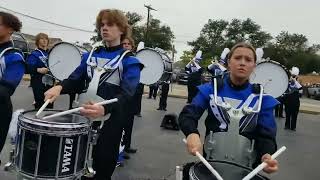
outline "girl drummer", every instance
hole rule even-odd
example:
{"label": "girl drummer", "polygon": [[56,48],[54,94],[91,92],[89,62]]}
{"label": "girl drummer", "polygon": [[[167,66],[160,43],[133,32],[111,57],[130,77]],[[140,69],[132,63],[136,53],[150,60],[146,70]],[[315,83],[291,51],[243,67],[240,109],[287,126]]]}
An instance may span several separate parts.
{"label": "girl drummer", "polygon": [[[244,103],[252,93],[254,88],[253,85],[248,82],[250,74],[256,66],[256,57],[254,48],[250,45],[243,43],[239,43],[232,48],[228,56],[228,67],[231,73],[226,75],[220,80],[222,84],[218,89],[217,95],[225,99],[230,99],[234,102]],[[193,155],[195,155],[197,151],[201,153],[202,146],[198,129],[197,130],[198,121],[206,109],[208,109],[208,115],[205,122],[206,128],[206,137],[210,131],[215,132],[227,132],[227,127],[221,126],[223,122],[218,119],[212,109],[214,105],[212,105],[213,99],[209,98],[213,96],[213,86],[211,82],[197,87],[199,91],[197,95],[193,99],[191,104],[185,106],[179,116],[179,121],[181,129],[187,138],[187,150]],[[273,113],[274,107],[279,103],[273,97],[265,95],[264,94],[261,109],[258,115],[257,123],[250,132],[241,135],[255,140],[255,148],[257,155],[254,165],[255,166],[263,161],[267,163],[267,167],[263,170],[268,173],[276,172],[278,169],[278,163],[276,160],[272,160],[270,154],[275,152],[277,148],[276,139],[276,125]]]}

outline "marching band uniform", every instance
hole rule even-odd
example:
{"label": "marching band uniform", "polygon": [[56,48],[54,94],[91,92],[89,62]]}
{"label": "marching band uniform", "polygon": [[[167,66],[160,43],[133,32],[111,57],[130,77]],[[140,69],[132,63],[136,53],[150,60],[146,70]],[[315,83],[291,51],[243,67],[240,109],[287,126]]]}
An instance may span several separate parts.
{"label": "marching band uniform", "polygon": [[[291,78],[290,82],[289,83],[287,93],[286,92],[284,96],[285,112],[286,116],[285,129],[290,129],[295,131],[296,129],[297,117],[299,112],[300,102],[299,98],[300,98],[302,91],[302,87],[298,81],[294,78]],[[297,76],[299,74],[293,74]]]}
{"label": "marching band uniform", "polygon": [[[199,120],[205,110],[208,110],[208,115],[205,121],[206,131],[206,136],[208,136],[211,130],[214,137],[216,132],[227,132],[229,119],[227,114],[219,107],[215,103],[213,99],[213,83],[207,83],[198,87],[199,91],[197,95],[193,100],[191,104],[185,106],[179,116],[179,123],[182,130],[186,137],[192,133],[200,134],[197,128]],[[269,95],[263,95],[262,105],[259,113],[253,113],[253,115],[247,115],[241,118],[239,126],[240,134],[241,135],[251,140],[254,139],[255,143],[256,158],[254,162],[254,166],[261,162],[261,157],[266,153],[271,153],[275,152],[277,148],[276,141],[276,125],[273,113],[274,108],[279,102]],[[219,87],[217,96],[221,101],[228,102],[238,109],[242,106],[249,105],[249,107],[254,107],[258,104],[257,100],[259,96],[255,94],[253,85],[248,82],[243,85],[239,86],[234,85],[231,81],[229,75],[225,75],[222,80],[223,84]],[[232,148],[232,144],[230,144],[230,148]]]}
{"label": "marching band uniform", "polygon": [[[98,88],[97,95],[104,99],[118,98],[118,102],[110,104],[104,105],[105,109],[105,115],[110,113],[111,115],[109,119],[105,121],[100,131],[98,141],[93,153],[93,167],[96,172],[95,179],[111,179],[112,174],[116,165],[117,160],[119,153],[119,147],[123,129],[126,123],[126,117],[128,109],[125,108],[134,94],[140,78],[140,71],[143,66],[137,59],[129,55],[125,55],[121,62],[119,64],[119,56],[125,51],[121,45],[113,47],[100,47],[94,51],[90,60],[96,63],[96,65],[102,67],[106,65],[114,66],[118,63],[119,67],[117,67],[119,73],[114,73],[115,81],[114,79],[109,81],[110,78],[100,83],[102,83]],[[92,68],[87,61],[88,54],[84,54],[81,63],[69,77],[61,82],[62,88],[62,93],[72,93],[79,92],[79,90],[83,89],[93,76]],[[106,75],[111,72],[106,72],[105,75]]]}
{"label": "marching band uniform", "polygon": [[156,110],[162,110],[166,111],[167,109],[166,110],[167,104],[167,100],[169,89],[170,84],[170,80],[166,80],[168,81],[164,81],[160,83],[161,92],[159,104],[159,108]]}
{"label": "marching band uniform", "polygon": [[12,116],[12,106],[11,97],[19,84],[24,74],[25,70],[25,65],[23,57],[23,53],[13,49],[4,51],[4,50],[8,48],[13,47],[13,44],[9,41],[10,42],[0,43],[0,54],[4,53],[0,58],[0,115],[1,119],[0,126],[0,153],[4,145]]}
{"label": "marching band uniform", "polygon": [[200,51],[198,51],[196,56],[192,61],[187,64],[185,68],[185,71],[188,75],[188,81],[187,85],[188,89],[188,98],[187,103],[191,103],[191,102],[193,98],[197,94],[198,90],[197,91],[197,86],[201,84],[201,77],[203,70],[203,68],[199,65],[201,58],[202,52]]}
{"label": "marching band uniform", "polygon": [[[41,107],[44,103],[44,92],[45,92],[52,87],[53,87],[54,80],[53,78],[47,79],[49,76],[42,74],[37,71],[38,68],[47,68],[48,66],[48,50],[44,50],[39,48],[31,52],[27,59],[28,65],[28,69],[30,73],[31,79],[31,84],[34,96],[35,102],[35,108],[37,109]],[[53,103],[49,103],[47,107],[48,108],[53,108]]]}
{"label": "marching band uniform", "polygon": [[230,51],[229,48],[225,48],[222,53],[220,57],[220,59],[218,63],[214,63],[210,64],[207,68],[207,71],[214,77],[221,75],[226,71],[228,70],[226,69],[227,63],[227,56]]}

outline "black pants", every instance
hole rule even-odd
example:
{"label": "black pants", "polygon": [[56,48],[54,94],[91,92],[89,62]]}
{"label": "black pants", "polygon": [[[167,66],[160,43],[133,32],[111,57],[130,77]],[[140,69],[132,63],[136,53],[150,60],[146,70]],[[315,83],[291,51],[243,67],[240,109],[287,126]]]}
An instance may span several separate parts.
{"label": "black pants", "polygon": [[152,98],[156,99],[158,88],[159,87],[155,85],[151,85],[150,87],[149,85],[149,98],[154,97]]}
{"label": "black pants", "polygon": [[134,104],[133,107],[134,111],[134,115],[141,114],[141,105],[142,97],[144,90],[144,85],[140,83],[137,88],[136,91],[136,92],[133,97]]}
{"label": "black pants", "polygon": [[135,114],[131,113],[129,115],[124,129],[125,133],[123,141],[124,141],[125,149],[130,149],[131,147],[132,132],[133,128],[134,119],[134,115]]}
{"label": "black pants", "polygon": [[[1,119],[0,124],[0,152],[1,152],[4,146],[9,128],[12,116],[12,105],[9,94],[1,94],[0,97],[0,115]],[[2,93],[1,90],[0,93]]]}
{"label": "black pants", "polygon": [[275,107],[275,117],[283,117],[283,103],[281,103]]}
{"label": "black pants", "polygon": [[188,92],[188,98],[187,103],[191,103],[193,98],[195,97],[198,92],[197,86],[201,84],[200,80],[199,82],[194,82],[190,81],[190,83],[188,80],[188,86],[187,84]]}
{"label": "black pants", "polygon": [[286,120],[285,124],[285,128],[289,129],[294,130],[296,129],[297,117],[299,112],[300,102],[296,103],[290,104],[286,104],[285,106]]}
{"label": "black pants", "polygon": [[75,99],[76,94],[74,93],[70,94],[69,95],[69,109],[72,109],[74,107],[72,106]]}
{"label": "black pants", "polygon": [[[42,76],[34,76],[32,77],[31,78],[31,84],[34,96],[35,104],[35,108],[38,109],[44,104],[44,94],[47,90],[51,88],[53,86],[44,85],[42,82]],[[48,108],[53,108],[53,103],[49,103],[47,107]]]}
{"label": "black pants", "polygon": [[169,89],[169,84],[165,83],[162,85],[162,89],[159,103],[159,109],[166,109],[167,105],[167,100]]}
{"label": "black pants", "polygon": [[[104,122],[104,124],[99,133],[97,144],[93,150],[93,167],[96,172],[94,179],[97,180],[110,180],[116,166],[117,161],[119,154],[119,149],[122,133],[124,127],[125,115],[126,112],[122,109],[115,109],[112,113],[110,118]],[[86,179],[88,178],[83,178]]]}

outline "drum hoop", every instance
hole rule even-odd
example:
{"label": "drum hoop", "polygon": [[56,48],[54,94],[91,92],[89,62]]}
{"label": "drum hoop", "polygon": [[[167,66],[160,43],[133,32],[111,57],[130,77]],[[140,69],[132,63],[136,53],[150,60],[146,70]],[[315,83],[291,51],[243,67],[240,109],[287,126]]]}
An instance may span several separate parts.
{"label": "drum hoop", "polygon": [[[211,162],[224,163],[229,164],[245,169],[250,171],[250,173],[253,169],[249,167],[244,166],[231,161],[219,160],[208,160],[209,164]],[[194,170],[195,172],[194,168],[196,165],[203,164],[203,163],[199,161],[200,162],[196,162],[190,169],[189,174],[190,175],[193,177],[197,179],[199,178],[193,176],[195,176]],[[255,175],[266,180],[268,180],[270,179],[266,177],[258,173],[258,174]]]}
{"label": "drum hoop", "polygon": [[[79,177],[83,175],[85,171],[85,166],[84,168],[74,174],[70,175],[58,176],[59,180],[73,180],[76,178],[74,177]],[[16,169],[16,172],[20,173],[18,174],[26,178],[32,179],[36,178],[33,175],[33,174],[28,173],[22,170],[17,169],[19,168],[14,168]],[[53,180],[57,178],[54,176],[41,176],[41,174],[39,178],[39,174],[37,177],[37,180],[48,180],[52,179]]]}
{"label": "drum hoop", "polygon": [[265,60],[267,61],[263,61],[257,64],[257,66],[261,64],[267,63],[271,63],[279,66],[284,69],[289,79],[290,75],[290,72],[289,71],[285,66],[278,62],[273,60]]}
{"label": "drum hoop", "polygon": [[71,43],[62,41],[63,42],[59,42],[55,44],[54,45],[49,51],[48,54],[48,69],[50,70],[50,74],[56,79],[60,81],[62,81],[62,79],[59,79],[54,75],[53,74],[51,71],[50,66],[50,54],[52,53],[53,49],[59,45],[64,44],[70,45],[74,47],[75,47],[75,48],[78,52],[81,58],[79,64],[80,64],[82,57],[82,55],[80,51],[77,47],[77,46]]}
{"label": "drum hoop", "polygon": [[[39,125],[43,125],[47,127],[54,127],[61,128],[61,126],[63,126],[62,128],[77,127],[81,128],[82,127],[90,127],[90,120],[82,116],[87,122],[75,123],[61,123],[46,121],[42,121],[38,119],[33,118],[24,116],[27,113],[34,112],[37,110],[28,110],[30,111],[25,111],[20,114],[19,117],[21,116],[23,118],[18,118],[19,120],[29,124],[35,125],[35,124]],[[60,112],[63,110],[49,110],[51,111],[56,112]],[[78,113],[72,113],[79,116],[81,115]],[[51,126],[46,126],[46,125],[50,125]],[[71,128],[73,129],[75,128]]]}

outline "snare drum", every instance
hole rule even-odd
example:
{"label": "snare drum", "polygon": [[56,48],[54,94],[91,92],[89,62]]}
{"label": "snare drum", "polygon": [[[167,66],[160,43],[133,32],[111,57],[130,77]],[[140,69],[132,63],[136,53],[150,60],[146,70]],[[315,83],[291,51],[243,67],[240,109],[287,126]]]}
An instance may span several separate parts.
{"label": "snare drum", "polygon": [[[88,119],[78,114],[72,114],[47,120],[43,120],[35,118],[36,111],[27,111],[20,114],[18,120],[18,126],[15,162],[15,166],[19,177],[26,179],[75,179],[83,175],[86,165],[86,161],[88,148],[90,124]],[[43,115],[49,115],[59,112],[54,110],[44,110]]]}
{"label": "snare drum", "polygon": [[[209,163],[221,176],[224,180],[240,180],[242,179],[248,174],[252,171],[252,169],[232,162],[215,160],[216,161],[209,161]],[[198,162],[191,165],[187,165],[184,167],[188,167],[183,169],[183,173],[184,175],[183,180],[213,180],[217,179],[215,177],[202,162]],[[251,179],[253,180],[268,180],[268,178],[263,176],[259,174],[258,174]],[[189,177],[184,177],[187,176]]]}
{"label": "snare drum", "polygon": [[287,90],[289,81],[289,76],[290,78],[289,72],[284,66],[279,63],[275,61],[269,60],[258,63],[255,69],[251,75],[250,76],[250,82],[253,83],[258,83],[264,86],[264,93],[269,94],[275,98],[279,97]]}
{"label": "snare drum", "polygon": [[67,42],[62,42],[55,44],[51,50],[49,51],[48,62],[49,69],[51,73],[57,80],[61,81],[69,77],[70,74],[80,65],[82,58],[82,54],[88,52],[85,48],[82,48]]}
{"label": "snare drum", "polygon": [[156,49],[146,48],[137,52],[136,56],[139,61],[144,65],[144,67],[141,72],[140,81],[140,82],[144,84],[149,85],[153,84],[160,80],[161,81],[165,81],[170,80],[172,73],[172,62],[169,57],[164,52]]}

